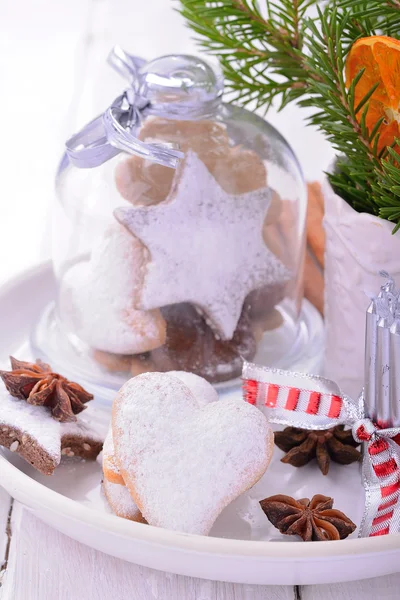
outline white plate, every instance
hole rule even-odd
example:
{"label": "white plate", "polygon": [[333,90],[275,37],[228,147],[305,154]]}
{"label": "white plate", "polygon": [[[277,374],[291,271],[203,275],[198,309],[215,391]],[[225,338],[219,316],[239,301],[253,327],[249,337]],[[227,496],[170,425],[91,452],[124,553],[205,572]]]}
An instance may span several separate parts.
{"label": "white plate", "polygon": [[[153,568],[185,575],[232,582],[264,584],[317,584],[359,579],[388,574],[400,570],[400,534],[368,539],[350,539],[336,542],[306,543],[285,540],[264,518],[258,506],[258,499],[278,492],[301,497],[322,493],[334,496],[336,505],[358,524],[362,513],[363,495],[358,466],[341,467],[333,464],[328,477],[323,477],[312,464],[298,470],[280,463],[281,452],[277,450],[272,464],[263,479],[246,495],[240,498],[223,512],[208,537],[183,534],[127,521],[110,514],[103,501],[100,490],[101,469],[98,463],[64,462],[52,477],[43,477],[16,456],[5,451],[0,456],[0,482],[11,495],[26,505],[42,520],[77,540],[116,557]],[[29,355],[27,339],[32,325],[45,305],[54,295],[54,282],[50,267],[46,264],[28,272],[3,287],[0,293],[1,335],[0,344],[0,361],[4,364],[10,352],[22,357]],[[99,405],[99,416],[107,421],[109,408]]]}

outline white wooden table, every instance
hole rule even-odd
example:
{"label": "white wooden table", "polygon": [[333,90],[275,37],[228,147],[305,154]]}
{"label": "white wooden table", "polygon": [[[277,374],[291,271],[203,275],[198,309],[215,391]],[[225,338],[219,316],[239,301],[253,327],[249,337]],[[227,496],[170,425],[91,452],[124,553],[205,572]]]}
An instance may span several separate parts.
{"label": "white wooden table", "polygon": [[[180,17],[173,9],[176,4],[168,0],[34,0],[1,0],[0,5],[0,109],[1,113],[0,176],[0,282],[50,255],[49,209],[53,196],[54,174],[66,137],[106,107],[122,88],[123,82],[105,66],[105,57],[116,42],[132,53],[150,58],[171,52],[198,53]],[[73,600],[83,598],[90,600],[259,600],[373,599],[391,600],[399,597],[400,575],[332,586],[286,587],[253,586],[211,582],[172,575],[132,565],[97,552],[74,541],[44,525],[0,488],[0,600]],[[278,114],[271,110],[268,117],[290,141],[300,159],[308,179],[318,178],[332,159],[332,151],[316,131],[304,128],[303,114],[293,106]]]}

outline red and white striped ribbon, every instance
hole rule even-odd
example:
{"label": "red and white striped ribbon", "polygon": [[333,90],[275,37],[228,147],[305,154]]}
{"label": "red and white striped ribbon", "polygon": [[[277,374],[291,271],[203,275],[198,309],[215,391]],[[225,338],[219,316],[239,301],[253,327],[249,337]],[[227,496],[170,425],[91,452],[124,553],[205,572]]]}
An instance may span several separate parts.
{"label": "red and white striped ribbon", "polygon": [[350,398],[342,394],[338,386],[333,382],[321,377],[258,366],[250,363],[245,363],[243,369],[243,390],[245,400],[261,409],[271,422],[308,429],[327,429],[335,425],[344,424],[351,425],[354,439],[365,445],[362,473],[366,497],[364,516],[360,528],[360,537],[383,535],[400,531],[400,447],[393,438],[400,436],[400,428],[383,429],[365,416],[362,394],[357,406]]}

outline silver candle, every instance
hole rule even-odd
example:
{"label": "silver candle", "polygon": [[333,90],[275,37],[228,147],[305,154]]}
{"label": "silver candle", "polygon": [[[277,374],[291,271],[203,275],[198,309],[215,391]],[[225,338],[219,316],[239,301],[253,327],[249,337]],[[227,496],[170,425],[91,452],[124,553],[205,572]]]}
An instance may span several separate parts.
{"label": "silver candle", "polygon": [[[388,309],[386,313],[378,319],[377,328],[377,346],[376,369],[376,420],[379,425],[386,427],[392,426],[392,419],[390,401],[390,333],[389,329],[393,322],[393,317]],[[380,312],[378,307],[378,314]]]}
{"label": "silver candle", "polygon": [[393,323],[390,328],[390,404],[392,417],[391,426],[400,426],[400,312],[397,312]]}
{"label": "silver candle", "polygon": [[388,281],[383,285],[376,301],[377,322],[376,337],[375,385],[375,400],[373,418],[382,426],[389,427],[393,425],[393,410],[392,403],[395,392],[391,390],[392,383],[391,376],[392,367],[391,358],[391,339],[390,328],[394,321],[394,316],[397,309],[398,293],[396,290],[394,280],[385,272],[381,272],[381,276],[388,277]]}
{"label": "silver candle", "polygon": [[365,355],[364,372],[364,401],[366,414],[375,421],[377,417],[376,398],[376,368],[377,346],[377,325],[378,321],[377,306],[377,301],[375,297],[371,302],[366,313]]}

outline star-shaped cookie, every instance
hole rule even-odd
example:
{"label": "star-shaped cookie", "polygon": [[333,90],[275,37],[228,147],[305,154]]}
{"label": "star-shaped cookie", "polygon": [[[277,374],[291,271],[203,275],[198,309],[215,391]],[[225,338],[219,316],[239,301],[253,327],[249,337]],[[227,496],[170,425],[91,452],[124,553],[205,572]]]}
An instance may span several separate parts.
{"label": "star-shaped cookie", "polygon": [[141,309],[147,310],[181,302],[191,302],[203,312],[222,339],[231,339],[237,325],[245,298],[253,290],[287,280],[290,275],[289,271],[265,245],[262,235],[262,227],[271,199],[271,192],[267,187],[240,195],[227,194],[219,185],[203,163],[194,152],[189,151],[175,178],[170,194],[165,201],[158,205],[118,208],[113,212],[117,220],[143,242],[149,251],[150,257],[139,303]]}

